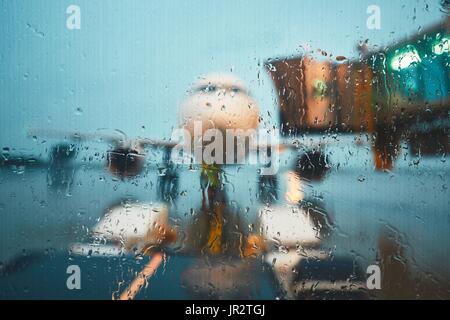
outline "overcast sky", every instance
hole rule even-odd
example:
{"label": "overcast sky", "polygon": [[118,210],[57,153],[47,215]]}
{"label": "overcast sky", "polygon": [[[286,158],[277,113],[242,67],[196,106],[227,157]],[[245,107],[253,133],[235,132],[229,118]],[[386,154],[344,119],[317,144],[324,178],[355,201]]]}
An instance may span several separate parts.
{"label": "overcast sky", "polygon": [[[99,128],[120,129],[132,136],[168,137],[177,123],[177,108],[190,84],[200,75],[212,72],[232,72],[247,82],[252,94],[261,105],[263,117],[271,123],[277,124],[276,102],[272,84],[263,66],[268,58],[300,54],[303,47],[319,48],[335,55],[356,56],[355,48],[358,41],[368,39],[372,45],[387,45],[446,17],[440,10],[439,1],[403,0],[283,1],[200,1],[53,1],[46,0],[20,1],[1,1],[0,18],[2,26],[0,30],[0,147],[30,147],[35,142],[25,139],[25,127],[47,127],[60,129],[93,131]],[[66,9],[71,3],[81,7],[81,30],[67,30],[66,25]],[[381,30],[370,30],[366,27],[367,7],[374,4],[381,8]],[[269,110],[273,119],[266,114]]]}

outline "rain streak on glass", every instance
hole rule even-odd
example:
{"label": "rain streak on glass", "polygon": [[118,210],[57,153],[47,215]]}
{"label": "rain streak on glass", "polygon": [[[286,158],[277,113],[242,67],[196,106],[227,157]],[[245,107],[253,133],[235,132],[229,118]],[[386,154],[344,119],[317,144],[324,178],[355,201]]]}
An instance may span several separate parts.
{"label": "rain streak on glass", "polygon": [[203,0],[187,3],[104,3],[95,0],[72,6],[57,2],[31,1],[26,8],[14,1],[2,3],[0,39],[0,299],[412,299],[450,299],[450,239],[449,190],[450,78],[449,1],[378,1],[373,6],[363,1],[240,1],[213,2]]}

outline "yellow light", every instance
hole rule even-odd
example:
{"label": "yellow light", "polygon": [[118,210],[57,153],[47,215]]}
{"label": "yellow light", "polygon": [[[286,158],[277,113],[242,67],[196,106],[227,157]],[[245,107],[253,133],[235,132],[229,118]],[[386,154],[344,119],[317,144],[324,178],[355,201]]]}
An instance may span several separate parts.
{"label": "yellow light", "polygon": [[287,175],[287,189],[285,194],[285,198],[287,202],[291,204],[295,204],[297,203],[301,200],[303,200],[304,196],[302,181],[298,175],[294,172],[293,171],[289,171]]}
{"label": "yellow light", "polygon": [[397,71],[410,67],[413,64],[422,62],[421,61],[421,59],[419,55],[417,50],[412,46],[407,46],[406,50],[400,52],[393,56],[391,60],[390,64],[392,68],[393,69]]}

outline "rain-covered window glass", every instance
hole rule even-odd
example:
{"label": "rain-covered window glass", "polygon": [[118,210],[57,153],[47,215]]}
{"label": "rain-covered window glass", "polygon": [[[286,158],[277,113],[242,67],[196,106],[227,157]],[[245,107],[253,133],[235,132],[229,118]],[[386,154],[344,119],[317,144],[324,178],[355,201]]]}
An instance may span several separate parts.
{"label": "rain-covered window glass", "polygon": [[80,298],[87,299],[450,299],[450,168],[448,159],[450,130],[449,1],[440,0],[414,1],[339,1],[317,0],[293,1],[71,1],[32,0],[28,1],[1,1],[0,56],[0,299]]}

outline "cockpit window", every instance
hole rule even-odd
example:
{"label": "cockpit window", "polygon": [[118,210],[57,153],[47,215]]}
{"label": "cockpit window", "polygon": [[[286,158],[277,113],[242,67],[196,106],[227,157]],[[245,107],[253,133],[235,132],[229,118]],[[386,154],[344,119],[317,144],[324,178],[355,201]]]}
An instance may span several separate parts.
{"label": "cockpit window", "polygon": [[238,93],[242,91],[240,88],[233,86],[230,91],[233,93]]}
{"label": "cockpit window", "polygon": [[209,85],[202,86],[197,89],[198,92],[211,93],[216,91],[217,90],[217,86],[216,85],[208,84]]}

